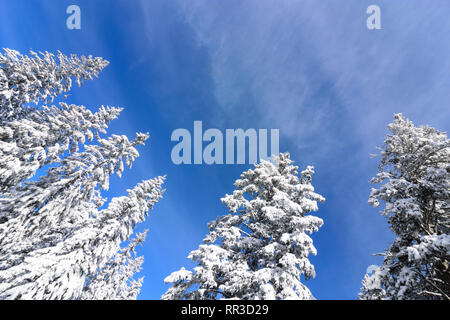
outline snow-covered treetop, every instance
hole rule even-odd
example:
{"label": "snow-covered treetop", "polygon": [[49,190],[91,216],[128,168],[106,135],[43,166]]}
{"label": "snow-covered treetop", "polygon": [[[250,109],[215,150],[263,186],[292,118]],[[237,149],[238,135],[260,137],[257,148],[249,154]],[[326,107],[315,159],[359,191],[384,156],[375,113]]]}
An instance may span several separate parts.
{"label": "snow-covered treetop", "polygon": [[293,165],[288,152],[275,158],[274,162],[263,160],[252,169],[242,173],[240,179],[235,182],[236,190],[230,195],[226,195],[222,200],[230,213],[219,217],[208,225],[210,231],[198,249],[191,252],[188,258],[199,264],[193,272],[182,269],[166,278],[164,282],[173,284],[162,298],[167,299],[215,299],[220,297],[230,299],[313,299],[311,293],[300,281],[301,274],[307,278],[315,276],[314,266],[308,260],[309,253],[316,254],[316,250],[308,234],[318,230],[323,223],[322,219],[307,214],[318,209],[317,203],[326,200],[314,191],[310,178],[314,172],[313,167],[309,166],[298,176],[298,167]]}
{"label": "snow-covered treetop", "polygon": [[26,111],[24,105],[30,103],[48,102],[51,103],[56,96],[69,91],[72,86],[72,78],[80,87],[83,81],[93,79],[108,65],[107,61],[101,58],[89,56],[88,57],[72,55],[66,56],[59,52],[56,56],[47,52],[39,54],[31,51],[29,56],[23,55],[14,50],[8,49],[4,49],[4,54],[0,53],[0,104],[2,108],[0,116],[0,123],[6,119],[10,120],[14,118],[18,117]]}
{"label": "snow-covered treetop", "polygon": [[428,126],[415,127],[413,123],[399,114],[395,114],[393,123],[389,124],[388,128],[391,132],[387,137],[382,151],[379,172],[376,177],[372,179],[372,183],[383,183],[379,189],[373,189],[368,202],[377,208],[381,200],[387,203],[381,214],[389,217],[389,222],[393,231],[398,235],[403,235],[407,237],[414,236],[415,232],[430,234],[437,232],[447,233],[449,229],[438,231],[443,225],[437,223],[436,219],[448,213],[450,193],[450,141],[445,133]]}
{"label": "snow-covered treetop", "polygon": [[0,53],[0,187],[0,191],[7,191],[33,176],[37,170],[45,165],[54,163],[59,161],[59,156],[66,152],[72,153],[78,151],[79,145],[98,137],[98,133],[105,133],[109,122],[117,117],[122,109],[102,106],[98,112],[93,113],[82,106],[68,105],[64,103],[60,103],[59,107],[38,105],[38,103],[52,102],[57,96],[70,90],[74,79],[81,87],[83,81],[97,77],[100,71],[109,64],[103,58],[85,57],[79,57],[75,55],[67,56],[59,52],[56,56],[47,52],[38,54],[32,51],[30,56],[22,55],[18,52],[10,49],[4,49],[4,54]]}
{"label": "snow-covered treetop", "polygon": [[446,133],[427,126],[414,127],[413,123],[399,114],[395,114],[393,123],[388,126],[389,131],[382,149],[379,172],[372,182],[381,186],[372,189],[368,202],[377,208],[381,202],[385,204],[381,214],[387,217],[389,225],[397,237],[384,254],[384,259],[381,267],[371,267],[372,273],[364,278],[361,299],[450,299],[450,271],[449,267],[450,245],[450,141],[447,137]]}
{"label": "snow-covered treetop", "polygon": [[[74,79],[80,86],[86,80],[94,78],[108,63],[101,58],[84,57],[31,53],[31,57],[23,56],[15,51],[6,49],[4,54],[0,54],[0,299],[134,299],[139,292],[142,280],[134,281],[133,274],[139,270],[144,258],[135,256],[134,247],[144,241],[144,234],[138,234],[135,239],[130,239],[137,224],[143,222],[155,203],[162,197],[164,176],[141,182],[128,192],[128,196],[114,198],[102,209],[107,200],[101,192],[108,189],[110,177],[114,173],[121,176],[125,166],[131,167],[138,155],[137,146],[143,145],[150,135],[138,132],[131,141],[124,135],[105,136],[110,121],[117,118],[122,109],[113,107],[100,107],[95,114],[83,106],[69,105],[65,103],[49,106],[39,104],[53,101],[55,97],[70,90]],[[120,245],[124,242],[129,242],[125,249]]]}

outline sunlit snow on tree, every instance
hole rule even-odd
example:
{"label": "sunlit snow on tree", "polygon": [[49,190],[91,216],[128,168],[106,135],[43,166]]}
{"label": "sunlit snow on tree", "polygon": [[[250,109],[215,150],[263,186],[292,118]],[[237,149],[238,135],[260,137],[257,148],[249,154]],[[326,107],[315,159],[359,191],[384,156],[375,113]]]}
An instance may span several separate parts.
{"label": "sunlit snow on tree", "polygon": [[163,177],[144,181],[128,192],[127,196],[116,198],[107,203],[100,191],[109,189],[109,177],[115,173],[121,175],[125,166],[130,166],[139,155],[136,146],[144,144],[149,135],[138,133],[135,139],[130,140],[125,136],[114,135],[103,138],[110,121],[116,118],[122,109],[102,106],[95,114],[84,107],[60,103],[59,107],[46,105],[57,97],[69,91],[73,80],[81,86],[84,80],[93,79],[109,63],[101,58],[85,57],[31,53],[30,58],[12,50],[5,50],[5,54],[0,54],[0,299],[133,299],[137,296],[142,280],[133,280],[133,274],[140,269],[142,258],[136,258],[134,252],[135,246],[144,241],[144,233],[131,240],[136,224],[144,221],[148,212],[162,196]]}
{"label": "sunlit snow on tree", "polygon": [[381,185],[376,189],[372,189],[368,202],[377,208],[382,201],[386,204],[380,214],[387,217],[389,225],[396,237],[391,246],[385,251],[382,266],[372,266],[368,275],[364,279],[360,299],[450,299],[450,234],[450,142],[445,133],[428,126],[416,127],[400,114],[396,114],[393,122],[387,127],[391,133],[387,136],[381,155],[381,162],[379,166],[379,172],[372,182]]}
{"label": "sunlit snow on tree", "polygon": [[317,254],[312,240],[308,235],[315,231],[323,224],[323,220],[308,213],[318,210],[317,203],[326,200],[314,191],[310,178],[314,172],[313,167],[309,166],[298,176],[298,167],[293,165],[288,152],[276,158],[271,162],[263,160],[252,169],[244,172],[234,184],[236,188],[232,195],[226,195],[222,200],[231,214],[219,217],[209,224],[210,231],[198,249],[191,252],[189,258],[198,264],[192,272],[183,268],[167,277],[164,282],[173,284],[161,298],[166,299],[313,299],[311,292],[300,280],[301,275],[308,279],[315,276],[315,270],[308,258],[309,254]]}

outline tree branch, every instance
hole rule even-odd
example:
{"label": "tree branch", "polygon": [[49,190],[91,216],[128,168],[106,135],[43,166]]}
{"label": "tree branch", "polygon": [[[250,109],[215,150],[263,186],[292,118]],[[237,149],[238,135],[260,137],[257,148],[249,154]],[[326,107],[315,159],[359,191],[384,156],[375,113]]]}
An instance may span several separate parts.
{"label": "tree branch", "polygon": [[426,282],[436,289],[436,290],[440,292],[440,293],[445,299],[450,301],[450,297],[443,291],[432,282],[427,279],[422,273],[417,271],[418,270],[414,270],[417,274],[421,276],[425,281]]}

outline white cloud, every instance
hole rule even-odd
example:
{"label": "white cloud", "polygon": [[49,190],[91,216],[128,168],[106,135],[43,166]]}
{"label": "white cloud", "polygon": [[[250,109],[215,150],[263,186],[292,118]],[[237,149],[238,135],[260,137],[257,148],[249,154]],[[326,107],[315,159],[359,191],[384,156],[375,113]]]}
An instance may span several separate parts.
{"label": "white cloud", "polygon": [[448,2],[432,3],[405,1],[379,1],[382,12],[382,30],[369,31],[366,27],[366,4],[361,1],[338,2],[334,1],[232,1],[222,2],[200,1],[183,1],[179,6],[197,35],[199,43],[209,49],[212,59],[212,70],[215,83],[215,96],[224,109],[233,117],[242,110],[244,104],[252,101],[252,106],[244,111],[254,111],[259,120],[281,128],[281,133],[295,139],[298,146],[316,142],[310,137],[316,137],[331,144],[336,138],[332,128],[337,122],[352,128],[355,139],[360,139],[368,146],[362,149],[365,155],[375,147],[368,144],[379,143],[394,112],[401,112],[439,127],[447,126],[450,115],[446,104],[450,97],[449,62],[450,46],[446,40],[450,30],[450,22],[441,6],[448,6]]}

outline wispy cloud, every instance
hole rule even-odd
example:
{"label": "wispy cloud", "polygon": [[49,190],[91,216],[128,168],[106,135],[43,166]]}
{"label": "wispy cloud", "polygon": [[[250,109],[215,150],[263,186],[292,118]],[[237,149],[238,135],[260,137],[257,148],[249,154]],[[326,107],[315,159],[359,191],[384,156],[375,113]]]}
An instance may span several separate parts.
{"label": "wispy cloud", "polygon": [[335,134],[329,129],[344,114],[346,122],[340,124],[351,126],[355,137],[372,141],[374,131],[378,137],[394,112],[402,112],[413,117],[442,127],[448,123],[449,109],[445,104],[450,96],[449,61],[450,46],[446,40],[450,30],[450,24],[442,7],[450,6],[444,1],[430,2],[416,1],[379,1],[382,9],[382,30],[368,31],[365,25],[367,1],[229,1],[223,2],[201,1],[184,1],[179,5],[198,36],[198,41],[208,49],[212,58],[212,70],[215,83],[215,95],[220,104],[231,114],[242,112],[243,103],[253,102],[250,110],[256,113],[260,121],[282,127],[282,133],[303,140],[302,146],[312,136],[318,135],[331,143]]}

